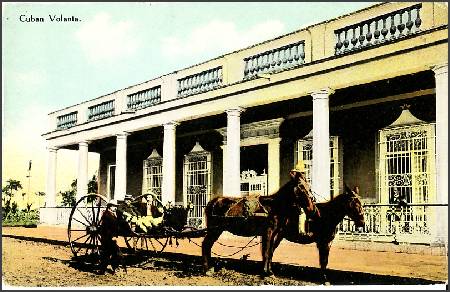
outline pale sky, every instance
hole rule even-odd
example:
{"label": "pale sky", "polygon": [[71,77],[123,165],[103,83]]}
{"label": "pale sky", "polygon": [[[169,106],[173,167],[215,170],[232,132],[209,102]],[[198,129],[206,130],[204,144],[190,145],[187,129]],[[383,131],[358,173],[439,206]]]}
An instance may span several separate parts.
{"label": "pale sky", "polygon": [[[297,30],[303,27],[339,16],[374,4],[374,2],[361,2],[239,3],[226,3],[2,3],[2,44],[2,110],[2,187],[9,178],[20,180],[26,192],[28,188],[27,172],[29,160],[33,160],[30,185],[31,192],[45,191],[46,165],[47,158],[45,141],[41,136],[47,129],[47,113],[91,99],[186,67],[235,50]],[[58,154],[57,177],[57,191],[68,189],[71,181],[77,177],[77,151],[59,150]],[[49,14],[66,17],[76,16],[81,22],[50,22]],[[92,154],[89,161],[90,177],[98,168],[98,157]],[[31,17],[44,17],[45,23],[19,21],[22,14],[22,19]]]}

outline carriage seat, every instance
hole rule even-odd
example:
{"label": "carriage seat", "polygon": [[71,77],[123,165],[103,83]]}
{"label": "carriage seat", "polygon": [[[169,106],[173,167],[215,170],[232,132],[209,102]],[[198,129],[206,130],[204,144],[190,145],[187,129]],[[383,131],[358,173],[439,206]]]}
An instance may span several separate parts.
{"label": "carriage seat", "polygon": [[259,199],[260,195],[254,196],[250,195],[242,198],[237,202],[225,213],[225,217],[242,217],[261,216],[266,217],[268,216],[268,212],[260,202]]}

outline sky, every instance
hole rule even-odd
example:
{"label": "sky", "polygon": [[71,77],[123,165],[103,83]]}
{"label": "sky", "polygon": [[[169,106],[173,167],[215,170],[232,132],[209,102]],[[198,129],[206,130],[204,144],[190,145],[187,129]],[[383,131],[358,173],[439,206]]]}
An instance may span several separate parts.
{"label": "sky", "polygon": [[[45,191],[47,153],[45,140],[40,136],[49,130],[47,117],[48,113],[145,81],[277,36],[375,4],[374,2],[285,2],[241,3],[237,2],[193,3],[134,2],[124,3],[2,3],[2,187],[9,178],[21,180],[25,192]],[[69,190],[70,182],[77,176],[77,151],[59,150],[57,168],[57,191]],[[98,155],[89,153],[89,176],[93,175],[98,170]],[[77,17],[80,22],[51,22],[50,17]],[[31,18],[44,18],[44,22],[21,22]],[[31,179],[27,179],[29,160],[32,160]]]}

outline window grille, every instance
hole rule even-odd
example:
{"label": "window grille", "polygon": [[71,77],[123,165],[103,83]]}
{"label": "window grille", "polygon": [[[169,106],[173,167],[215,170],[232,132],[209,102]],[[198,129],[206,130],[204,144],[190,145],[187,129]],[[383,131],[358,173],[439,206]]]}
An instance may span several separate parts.
{"label": "window grille", "polygon": [[211,173],[211,153],[203,149],[198,142],[191,151],[191,152],[184,156],[184,169],[183,167],[184,178],[183,183],[184,197],[185,203],[193,203],[193,211],[188,214],[188,226],[200,227],[205,225],[204,218],[204,209],[209,201],[210,200],[212,184]]}
{"label": "window grille", "polygon": [[379,196],[382,203],[396,204],[401,199],[405,200],[409,203],[426,203],[433,202],[435,191],[435,151],[434,147],[435,143],[435,128],[434,124],[423,124],[419,125],[408,125],[400,127],[383,129],[379,131]]}
{"label": "window grille", "polygon": [[[330,136],[330,193],[331,197],[338,196],[340,189],[340,165],[339,144],[339,140],[338,136]],[[309,184],[311,184],[311,179],[313,160],[313,156],[312,147],[313,143],[312,138],[309,134],[303,139],[297,140],[296,163],[293,165],[296,165],[299,159],[302,158],[304,163],[305,171],[305,175]]]}
{"label": "window grille", "polygon": [[152,193],[156,195],[159,200],[162,201],[162,190],[161,192],[163,174],[162,173],[162,158],[154,148],[151,154],[143,163],[143,182],[142,193],[144,194],[148,193]]}

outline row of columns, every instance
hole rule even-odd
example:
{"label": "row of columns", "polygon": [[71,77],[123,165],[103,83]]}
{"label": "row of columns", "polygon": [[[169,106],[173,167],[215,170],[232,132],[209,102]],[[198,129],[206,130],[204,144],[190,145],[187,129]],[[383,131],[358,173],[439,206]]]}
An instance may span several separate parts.
{"label": "row of columns", "polygon": [[[311,93],[313,100],[313,143],[314,163],[312,171],[312,191],[328,196],[330,181],[329,124],[329,96],[334,93],[329,87],[324,89]],[[433,67],[436,80],[436,181],[437,203],[448,204],[448,148],[448,138],[447,134],[448,126],[448,64]],[[224,159],[223,182],[224,194],[231,196],[240,196],[240,115],[244,110],[240,107],[227,110],[227,143],[223,148]],[[164,125],[163,160],[163,172],[162,193],[163,203],[175,202],[175,176],[176,130],[177,122],[170,122]],[[115,194],[118,200],[123,199],[126,192],[127,133],[121,133],[117,135],[116,159],[116,171]],[[88,142],[84,141],[79,143],[79,156],[77,190],[78,196],[87,195],[88,171]],[[56,148],[50,147],[48,151],[47,198],[47,206],[55,206],[56,196]],[[279,181],[280,168],[279,163],[280,155],[279,140],[269,141],[268,150],[269,172],[273,177],[272,181]],[[438,237],[447,238],[447,208],[443,208],[438,213]],[[275,191],[278,186],[273,183],[270,191]]]}

